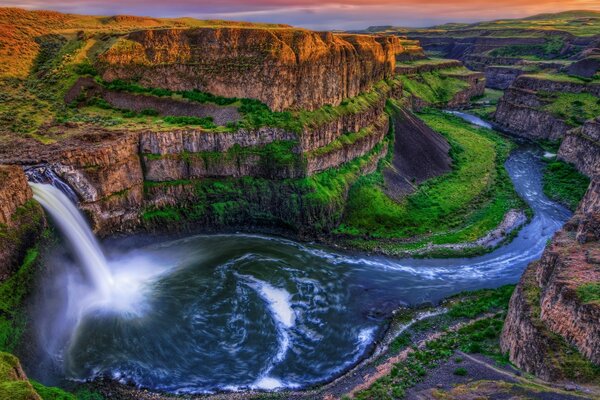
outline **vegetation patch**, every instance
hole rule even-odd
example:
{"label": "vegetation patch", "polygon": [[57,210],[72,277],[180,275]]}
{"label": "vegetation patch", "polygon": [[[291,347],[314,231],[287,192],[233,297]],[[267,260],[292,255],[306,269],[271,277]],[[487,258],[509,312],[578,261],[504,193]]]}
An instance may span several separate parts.
{"label": "vegetation patch", "polygon": [[517,195],[503,165],[512,147],[512,143],[489,130],[475,127],[456,117],[438,111],[430,110],[418,115],[432,128],[444,135],[451,145],[451,156],[453,160],[453,171],[447,175],[429,180],[420,185],[416,192],[397,203],[385,194],[381,169],[376,173],[360,178],[350,191],[343,222],[335,232],[357,238],[352,244],[367,249],[382,245],[377,241],[371,241],[362,239],[408,239],[422,237],[409,243],[394,243],[392,250],[412,250],[424,247],[429,243],[439,244],[469,242],[478,239],[499,225],[509,209],[526,209],[525,203]]}
{"label": "vegetation patch", "polygon": [[575,127],[580,126],[586,121],[600,115],[600,98],[588,93],[560,93],[555,92],[551,93],[541,93],[541,98],[548,102],[542,109],[563,120],[568,124]]}
{"label": "vegetation patch", "polygon": [[37,247],[29,249],[21,266],[18,271],[7,280],[0,284],[0,351],[13,352],[19,343],[26,324],[26,318],[22,309],[22,303],[31,288],[36,262],[39,255],[39,251]]}
{"label": "vegetation patch", "polygon": [[537,45],[526,44],[522,45],[511,45],[502,47],[492,50],[489,54],[495,57],[518,57],[532,59],[540,59],[540,60],[553,58],[560,54],[561,51],[565,44],[564,39],[560,36],[554,35],[546,38],[545,43]]}
{"label": "vegetation patch", "polygon": [[545,194],[551,199],[564,205],[572,211],[576,211],[575,210],[585,194],[590,182],[589,178],[581,173],[571,164],[558,160],[547,162],[544,172],[543,179],[543,189]]}
{"label": "vegetation patch", "polygon": [[[414,75],[400,75],[399,78],[402,83],[403,91],[408,94],[418,98],[429,104],[434,105],[447,104],[458,93],[469,88],[469,84],[463,80],[447,75],[448,71],[444,72],[440,71],[434,71],[430,72],[425,72]],[[452,69],[457,73],[461,71],[465,73],[469,72],[465,67]]]}
{"label": "vegetation patch", "polygon": [[[468,318],[480,317],[486,313],[491,313],[495,315],[471,322],[456,330],[447,330],[440,338],[430,341],[423,348],[417,348],[415,340],[422,337],[419,332],[436,330],[429,319],[417,322],[395,340],[390,347],[393,355],[403,349],[413,349],[406,359],[397,363],[393,366],[390,374],[379,379],[367,389],[356,393],[354,397],[358,399],[395,399],[404,398],[408,389],[420,382],[437,367],[450,359],[457,350],[469,353],[477,353],[486,355],[502,363],[506,363],[506,358],[502,355],[499,344],[499,340],[510,297],[515,286],[510,285],[494,290],[484,290],[471,293],[464,299],[459,295],[450,300],[453,304],[450,308],[450,313],[454,310],[469,309]],[[463,314],[459,312],[454,316],[447,315],[433,318],[439,318],[438,327],[442,320],[447,324],[455,324]],[[460,376],[465,376],[467,371],[463,368],[457,368],[454,373]],[[497,301],[489,301],[496,297]],[[463,304],[463,300],[470,304]]]}
{"label": "vegetation patch", "polygon": [[[174,181],[170,182],[145,182],[145,191],[159,190],[163,187],[177,185],[186,187],[195,194],[193,202],[172,207],[144,210],[143,219],[154,224],[181,220],[190,221],[205,221],[216,226],[261,224],[281,227],[295,231],[326,232],[336,226],[341,218],[347,191],[352,184],[359,178],[366,167],[372,164],[387,144],[383,142],[377,145],[367,154],[342,165],[305,178],[273,180],[253,177]],[[286,142],[279,148],[272,148],[266,151],[281,152],[281,162],[287,162],[285,158],[292,154],[289,148],[285,148]],[[276,160],[278,156],[270,155],[268,160]],[[264,206],[276,203],[277,207]],[[213,156],[222,157],[220,152]],[[198,153],[189,156],[198,157]],[[275,141],[273,146],[280,146]]]}
{"label": "vegetation patch", "polygon": [[580,300],[584,303],[593,303],[600,304],[600,283],[596,282],[592,283],[587,283],[582,285],[577,288],[577,294]]}

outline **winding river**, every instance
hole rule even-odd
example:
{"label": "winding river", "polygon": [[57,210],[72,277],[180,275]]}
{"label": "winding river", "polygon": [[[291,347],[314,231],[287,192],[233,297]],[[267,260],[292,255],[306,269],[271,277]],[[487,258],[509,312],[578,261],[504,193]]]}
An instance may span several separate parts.
{"label": "winding river", "polygon": [[[225,390],[299,388],[328,380],[355,364],[369,349],[391,311],[401,306],[436,302],[460,291],[494,287],[517,282],[526,265],[540,256],[548,240],[570,216],[568,210],[544,197],[541,184],[541,150],[524,145],[514,151],[505,165],[518,192],[534,210],[534,216],[513,241],[489,254],[469,259],[401,259],[340,253],[315,245],[301,244],[285,239],[255,235],[201,235],[139,247],[134,241],[108,253],[105,261],[116,288],[108,301],[87,301],[92,289],[83,284],[84,279],[69,251],[61,246],[45,256],[52,274],[42,284],[32,309],[36,335],[42,353],[26,366],[31,377],[53,385],[62,379],[85,380],[103,376],[147,388],[176,393],[198,393]],[[482,121],[469,115],[472,123],[486,124]]]}

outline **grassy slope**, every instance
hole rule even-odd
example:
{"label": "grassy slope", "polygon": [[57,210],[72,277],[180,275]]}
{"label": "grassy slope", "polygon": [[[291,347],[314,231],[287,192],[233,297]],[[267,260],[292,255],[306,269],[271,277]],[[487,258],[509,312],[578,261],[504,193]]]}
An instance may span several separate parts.
{"label": "grassy slope", "polygon": [[[425,379],[432,369],[449,359],[457,349],[469,353],[480,353],[491,357],[501,362],[507,362],[499,349],[499,338],[510,299],[514,286],[507,286],[492,290],[484,290],[471,293],[467,295],[458,295],[451,303],[448,314],[441,317],[437,324],[447,326],[466,318],[472,319],[487,313],[494,315],[465,326],[455,331],[445,333],[439,338],[428,343],[424,348],[418,349],[409,354],[406,359],[395,364],[390,374],[379,379],[367,389],[357,393],[354,398],[361,400],[374,399],[388,400],[404,398],[406,390]],[[415,345],[414,341],[420,337],[419,332],[431,330],[431,320],[425,319],[415,324],[407,331],[395,339],[390,347],[394,354]]]}
{"label": "grassy slope", "polygon": [[470,87],[466,81],[446,75],[450,73],[458,74],[462,73],[466,74],[470,72],[465,67],[458,67],[440,71],[426,72],[413,75],[402,75],[398,77],[402,83],[404,92],[419,98],[428,103],[434,105],[444,104],[451,100],[457,93]]}
{"label": "grassy slope", "polygon": [[[425,319],[416,323],[391,343],[389,356],[412,347],[414,351],[403,361],[397,362],[393,367],[390,374],[379,379],[367,389],[356,394],[354,398],[361,400],[374,399],[403,399],[407,390],[423,380],[439,366],[452,358],[457,350],[467,353],[485,355],[500,365],[508,363],[508,359],[501,351],[499,343],[504,321],[514,286],[510,285],[491,290],[482,290],[456,296],[449,301],[447,314],[431,319]],[[582,358],[578,351],[565,343],[564,339],[557,337],[556,353],[551,356],[559,358],[567,368],[566,372],[569,379],[583,378],[597,383],[599,368]],[[423,337],[422,332],[442,331],[441,335],[421,348],[415,348],[415,343]],[[539,386],[534,380],[526,383],[533,392],[542,390],[552,392],[552,388]],[[464,321],[473,321],[454,331],[449,331],[445,327]],[[459,368],[453,372],[457,375],[464,375],[466,370]],[[537,299],[539,305],[539,293],[532,293],[532,300]],[[456,356],[454,360],[457,364],[461,360]],[[461,392],[466,398],[470,393]],[[439,398],[447,398],[441,394]]]}
{"label": "grassy slope", "polygon": [[551,199],[563,204],[572,211],[575,211],[578,205],[585,194],[590,182],[589,178],[582,174],[572,165],[560,160],[547,162],[543,177],[543,189],[545,194]]}
{"label": "grassy slope", "polygon": [[451,145],[451,155],[454,161],[453,170],[450,174],[430,180],[419,186],[418,190],[398,204],[385,195],[381,171],[362,178],[351,189],[343,222],[336,232],[356,237],[352,244],[365,249],[376,248],[382,244],[368,239],[407,239],[422,237],[407,244],[394,244],[391,250],[398,251],[419,248],[430,242],[437,244],[467,242],[480,238],[499,224],[508,210],[514,208],[525,208],[524,204],[514,190],[503,164],[511,148],[511,143],[488,130],[477,128],[453,116],[431,110],[419,115],[426,123],[446,137]]}
{"label": "grassy slope", "polygon": [[580,126],[588,120],[596,117],[600,115],[600,98],[588,93],[542,93],[540,94],[544,101],[549,102],[540,109],[550,113],[556,117],[562,119],[569,125],[575,127]]}
{"label": "grassy slope", "polygon": [[506,19],[482,22],[471,24],[448,24],[420,29],[396,27],[386,28],[386,31],[401,32],[418,32],[424,34],[431,34],[449,36],[463,36],[468,34],[469,32],[481,30],[491,31],[492,36],[496,36],[501,37],[506,35],[515,34],[515,31],[520,31],[519,36],[539,36],[545,31],[565,31],[577,36],[589,36],[600,34],[600,11],[569,11],[552,14],[545,14],[519,19]]}

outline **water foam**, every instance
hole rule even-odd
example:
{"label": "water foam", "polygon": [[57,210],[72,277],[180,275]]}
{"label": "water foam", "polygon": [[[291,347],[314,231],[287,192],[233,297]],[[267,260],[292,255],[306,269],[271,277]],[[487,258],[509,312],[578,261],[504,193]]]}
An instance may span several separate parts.
{"label": "water foam", "polygon": [[259,295],[267,304],[277,328],[278,338],[278,350],[275,356],[265,368],[252,386],[250,387],[265,390],[273,390],[285,386],[289,388],[291,384],[283,384],[279,379],[269,376],[276,364],[283,361],[290,346],[290,336],[288,331],[295,326],[295,314],[291,304],[291,296],[289,292],[284,289],[274,287],[268,283],[248,275],[239,275],[250,287],[256,291]]}

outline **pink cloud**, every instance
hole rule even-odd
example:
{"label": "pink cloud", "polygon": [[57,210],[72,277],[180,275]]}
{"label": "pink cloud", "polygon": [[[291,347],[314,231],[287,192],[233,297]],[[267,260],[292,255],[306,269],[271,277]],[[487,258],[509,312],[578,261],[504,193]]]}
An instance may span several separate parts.
{"label": "pink cloud", "polygon": [[499,0],[492,2],[485,0],[409,0],[258,0],[254,1],[240,0],[173,0],[166,2],[162,0],[90,0],[86,1],[66,0],[58,0],[50,2],[46,0],[4,0],[0,5],[39,9],[50,9],[66,12],[109,15],[114,14],[131,14],[161,17],[191,16],[199,18],[216,18],[268,22],[278,22],[318,29],[350,29],[363,28],[370,25],[392,25],[423,26],[452,21],[467,22],[489,19],[519,17],[544,12],[554,12],[571,9],[593,9],[600,10],[600,2],[596,0]]}

